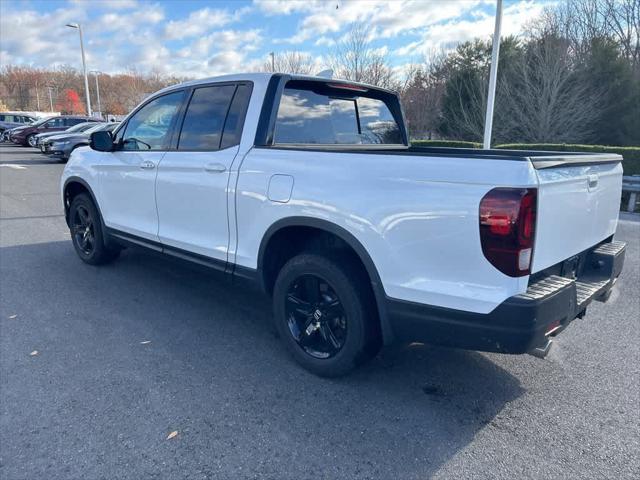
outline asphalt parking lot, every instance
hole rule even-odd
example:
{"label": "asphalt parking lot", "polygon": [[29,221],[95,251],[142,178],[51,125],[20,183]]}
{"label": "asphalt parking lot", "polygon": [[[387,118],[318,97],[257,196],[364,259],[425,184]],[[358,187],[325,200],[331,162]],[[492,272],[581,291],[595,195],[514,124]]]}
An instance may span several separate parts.
{"label": "asphalt parking lot", "polygon": [[137,250],[128,250],[112,265],[97,268],[82,264],[71,247],[57,187],[63,166],[29,149],[0,145],[0,479],[52,479],[367,478],[384,479],[445,478],[640,478],[640,222],[627,216],[619,223],[618,238],[629,243],[624,273],[608,305],[595,303],[559,337],[548,359],[460,351],[417,345],[388,349],[355,374],[339,380],[320,379],[300,369],[286,354],[269,323],[270,305],[264,300],[233,287],[209,273]]}

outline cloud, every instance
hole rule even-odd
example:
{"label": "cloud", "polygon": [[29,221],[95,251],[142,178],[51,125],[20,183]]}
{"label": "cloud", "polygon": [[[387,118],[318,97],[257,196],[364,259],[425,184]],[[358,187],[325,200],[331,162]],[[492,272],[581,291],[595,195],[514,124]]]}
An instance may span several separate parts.
{"label": "cloud", "polygon": [[257,50],[263,39],[260,29],[244,30],[230,30],[218,31],[197,39],[177,52],[177,59],[172,60],[170,68],[174,74],[202,76],[229,73],[257,69],[264,61],[260,59],[249,59],[248,55]]}
{"label": "cloud", "polygon": [[165,18],[164,8],[158,4],[147,5],[142,9],[124,14],[116,13],[107,13],[99,17],[95,26],[95,31],[100,32],[118,32],[119,35],[125,34],[129,34],[133,32],[139,33],[150,27],[162,22]]}
{"label": "cloud", "polygon": [[322,2],[317,0],[254,0],[253,4],[257,7],[264,13],[269,16],[280,15],[289,15],[295,12],[301,12],[313,10],[313,9],[318,7]]}
{"label": "cloud", "polygon": [[[64,26],[68,23],[75,22],[84,22],[87,17],[82,7],[78,6],[63,9],[59,9],[44,15],[32,10],[25,10],[13,11],[3,6],[0,18],[1,45],[4,52],[2,60],[9,59],[14,63],[21,63],[41,65],[51,64],[70,63],[78,58],[78,37],[76,31]],[[46,30],[41,27],[47,25]]]}
{"label": "cloud", "polygon": [[[449,49],[454,47],[458,44],[475,38],[488,39],[494,34],[495,18],[493,12],[483,12],[468,20],[454,20],[429,27],[422,38],[421,45],[414,44],[416,53],[425,53],[430,50],[437,49]],[[525,0],[505,7],[503,13],[501,37],[520,34],[527,23],[542,13],[545,5],[529,0]]]}
{"label": "cloud", "polygon": [[[370,28],[373,38],[388,38],[405,34],[415,29],[422,29],[429,25],[459,16],[481,4],[484,0],[470,0],[439,2],[426,2],[422,0],[369,0],[365,2],[354,0],[343,0],[339,2],[304,2],[305,7],[296,10],[305,14],[294,35],[280,40],[281,43],[299,44],[311,38],[331,32],[335,33],[341,31],[352,22],[363,22]],[[276,5],[269,2],[268,4],[274,11]]]}
{"label": "cloud", "polygon": [[179,39],[201,35],[213,29],[225,26],[234,21],[237,17],[227,10],[217,9],[211,9],[207,7],[190,13],[186,19],[177,21],[169,21],[165,28],[165,37],[169,39]]}
{"label": "cloud", "polygon": [[[178,2],[171,3],[149,0],[106,0],[92,2],[75,0],[64,3],[45,3],[36,10],[29,3],[3,2],[0,20],[0,61],[3,65],[18,64],[49,68],[65,64],[80,68],[77,31],[64,27],[67,22],[83,23],[88,68],[113,73],[133,67],[141,71],[153,70],[177,75],[198,77],[258,69],[264,63],[266,54],[279,44],[295,45],[294,50],[309,52],[321,70],[323,54],[347,33],[352,22],[364,22],[376,49],[388,49],[388,59],[396,66],[437,47],[450,48],[461,41],[477,37],[488,39],[493,31],[493,10],[496,0],[457,0],[453,1],[391,0],[256,0],[250,6],[236,6],[231,2],[219,8],[199,4],[194,8]],[[526,22],[541,12],[546,0],[511,0],[504,8],[503,35],[519,33]]]}
{"label": "cloud", "polygon": [[133,9],[139,6],[137,0],[100,0],[99,5],[102,8],[112,10],[120,10]]}

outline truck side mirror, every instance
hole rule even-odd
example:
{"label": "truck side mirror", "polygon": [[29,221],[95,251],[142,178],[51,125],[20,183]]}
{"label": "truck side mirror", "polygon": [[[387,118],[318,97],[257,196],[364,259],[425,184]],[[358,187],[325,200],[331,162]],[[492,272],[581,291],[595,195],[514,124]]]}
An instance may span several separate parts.
{"label": "truck side mirror", "polygon": [[111,132],[107,131],[98,131],[92,133],[90,137],[90,146],[93,150],[105,152],[110,152],[114,150],[113,138]]}

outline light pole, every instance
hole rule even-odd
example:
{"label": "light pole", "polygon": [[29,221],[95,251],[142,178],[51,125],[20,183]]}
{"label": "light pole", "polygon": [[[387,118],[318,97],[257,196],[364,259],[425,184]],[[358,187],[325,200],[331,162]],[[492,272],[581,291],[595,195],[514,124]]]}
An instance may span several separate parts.
{"label": "light pole", "polygon": [[495,99],[496,81],[498,64],[500,41],[500,35],[502,15],[502,0],[497,0],[496,8],[495,27],[492,43],[492,55],[490,69],[490,75],[487,102],[484,133],[483,144],[483,149],[490,149],[492,132],[492,127]]}
{"label": "light pole", "polygon": [[79,33],[82,60],[84,79],[87,110],[87,115],[91,115],[91,107],[89,90],[87,73],[85,55],[84,47],[83,42],[83,36],[82,31],[81,24],[77,23],[70,23],[65,25],[68,27],[78,29]]}
{"label": "light pole", "polygon": [[97,103],[98,107],[98,111],[102,117],[102,111],[101,107],[100,94],[98,78],[98,75],[101,73],[97,70],[93,70],[89,73],[93,73],[95,77],[96,87]]}
{"label": "light pole", "polygon": [[40,111],[40,103],[38,85],[38,80],[36,77],[35,84],[37,100],[37,110]]}
{"label": "light pole", "polygon": [[274,52],[270,52],[269,54],[271,58],[271,64],[272,72],[275,72],[275,54]]}
{"label": "light pole", "polygon": [[50,112],[53,112],[52,93],[51,95],[52,86],[50,85],[47,86],[48,90],[50,103]]}

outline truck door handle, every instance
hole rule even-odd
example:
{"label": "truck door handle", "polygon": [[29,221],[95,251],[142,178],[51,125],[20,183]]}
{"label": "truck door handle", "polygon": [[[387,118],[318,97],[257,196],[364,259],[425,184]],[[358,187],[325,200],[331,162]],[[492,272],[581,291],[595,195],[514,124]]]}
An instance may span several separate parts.
{"label": "truck door handle", "polygon": [[589,175],[588,178],[588,188],[591,189],[597,187],[599,178],[598,179],[598,175]]}
{"label": "truck door handle", "polygon": [[224,164],[218,163],[210,163],[205,166],[205,171],[213,173],[222,173],[226,171],[226,167]]}
{"label": "truck door handle", "polygon": [[141,162],[140,167],[142,169],[154,169],[155,167],[155,163],[149,160],[144,160],[146,161]]}

